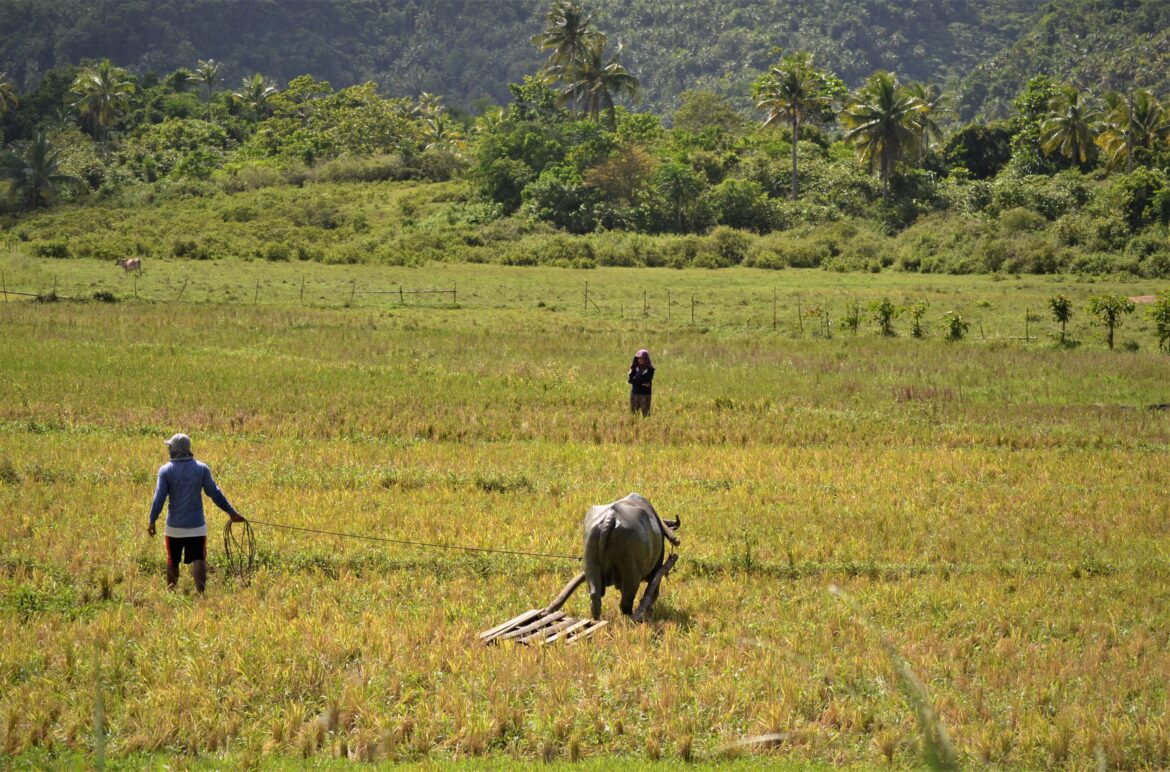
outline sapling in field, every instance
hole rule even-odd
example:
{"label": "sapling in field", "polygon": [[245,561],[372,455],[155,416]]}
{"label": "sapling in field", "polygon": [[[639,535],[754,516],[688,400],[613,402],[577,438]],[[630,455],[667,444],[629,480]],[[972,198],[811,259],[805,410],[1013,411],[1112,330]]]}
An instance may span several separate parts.
{"label": "sapling in field", "polygon": [[925,337],[925,329],[922,323],[923,318],[927,310],[927,303],[923,301],[915,301],[906,307],[906,312],[910,317],[912,321],[911,334],[913,338],[921,338]]}
{"label": "sapling in field", "polygon": [[1160,350],[1170,352],[1170,289],[1158,294],[1157,299],[1148,312],[1149,319],[1154,322]]}
{"label": "sapling in field", "polygon": [[845,314],[840,323],[843,330],[847,330],[856,335],[861,323],[861,312],[860,305],[855,301],[848,304]]}
{"label": "sapling in field", "polygon": [[870,305],[871,318],[877,325],[880,334],[885,337],[892,337],[896,335],[893,326],[893,319],[898,315],[899,311],[897,307],[887,298],[883,297],[880,301],[876,301]]}
{"label": "sapling in field", "polygon": [[944,325],[946,332],[946,339],[950,341],[959,341],[963,339],[969,328],[969,323],[965,321],[961,315],[953,311],[948,311],[944,316]]}
{"label": "sapling in field", "polygon": [[1121,326],[1123,315],[1132,313],[1135,308],[1135,304],[1123,295],[1107,294],[1094,297],[1089,300],[1089,310],[1107,330],[1107,341],[1110,351],[1114,348],[1115,329]]}
{"label": "sapling in field", "polygon": [[1063,345],[1066,341],[1066,330],[1067,324],[1072,315],[1072,302],[1068,297],[1062,294],[1057,294],[1049,299],[1048,303],[1054,319],[1061,325],[1059,342]]}

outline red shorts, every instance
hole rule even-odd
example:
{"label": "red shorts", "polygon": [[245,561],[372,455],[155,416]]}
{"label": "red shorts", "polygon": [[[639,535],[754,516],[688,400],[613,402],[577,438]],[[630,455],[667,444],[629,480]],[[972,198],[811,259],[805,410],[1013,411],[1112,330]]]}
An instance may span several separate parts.
{"label": "red shorts", "polygon": [[184,537],[163,536],[167,555],[167,564],[172,568],[177,568],[180,562],[189,564],[197,560],[206,560],[206,536]]}

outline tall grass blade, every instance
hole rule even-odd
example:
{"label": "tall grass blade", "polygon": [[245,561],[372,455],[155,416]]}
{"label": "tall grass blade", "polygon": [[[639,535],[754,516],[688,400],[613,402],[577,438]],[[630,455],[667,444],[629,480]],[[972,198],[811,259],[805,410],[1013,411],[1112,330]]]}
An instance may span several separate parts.
{"label": "tall grass blade", "polygon": [[916,716],[923,742],[924,762],[932,769],[950,770],[958,767],[957,755],[939,716],[933,707],[925,686],[893,643],[885,634],[841,588],[830,584],[829,591],[847,605],[857,619],[877,637],[883,650],[898,676],[901,687]]}

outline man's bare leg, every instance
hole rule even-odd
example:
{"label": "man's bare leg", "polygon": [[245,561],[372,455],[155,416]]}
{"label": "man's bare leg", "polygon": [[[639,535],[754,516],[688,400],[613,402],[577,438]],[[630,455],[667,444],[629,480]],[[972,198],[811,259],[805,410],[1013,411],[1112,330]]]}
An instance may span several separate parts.
{"label": "man's bare leg", "polygon": [[192,574],[197,592],[202,595],[205,590],[206,578],[207,572],[205,560],[196,560],[192,562]]}

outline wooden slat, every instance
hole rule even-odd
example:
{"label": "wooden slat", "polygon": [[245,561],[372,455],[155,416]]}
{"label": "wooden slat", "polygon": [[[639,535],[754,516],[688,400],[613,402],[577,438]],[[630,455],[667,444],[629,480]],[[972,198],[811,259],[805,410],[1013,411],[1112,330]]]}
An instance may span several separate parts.
{"label": "wooden slat", "polygon": [[587,618],[585,619],[574,620],[570,626],[557,632],[542,642],[542,644],[549,644],[559,640],[566,640],[572,636],[581,628],[589,625],[592,620]]}
{"label": "wooden slat", "polygon": [[517,638],[525,635],[560,619],[565,616],[565,613],[558,611],[548,616],[544,616],[529,624],[510,631],[501,636],[504,639]]}
{"label": "wooden slat", "polygon": [[595,624],[586,627],[571,638],[567,639],[567,643],[573,643],[589,636],[601,628],[608,624],[607,620],[597,621]]}
{"label": "wooden slat", "polygon": [[560,611],[548,613],[544,610],[531,610],[480,634],[480,638],[486,643],[491,644],[506,640],[525,645],[545,645],[560,641],[567,643],[572,643],[588,636],[607,624],[607,621],[595,621],[589,618],[577,618]]}
{"label": "wooden slat", "polygon": [[518,625],[525,624],[541,613],[541,609],[533,609],[523,613],[512,619],[479,634],[480,639],[486,642],[490,641],[499,635]]}
{"label": "wooden slat", "polygon": [[543,628],[536,634],[529,636],[527,640],[540,639],[536,642],[542,645],[549,642],[554,639],[559,632],[578,623],[577,617],[566,616],[556,623]]}

